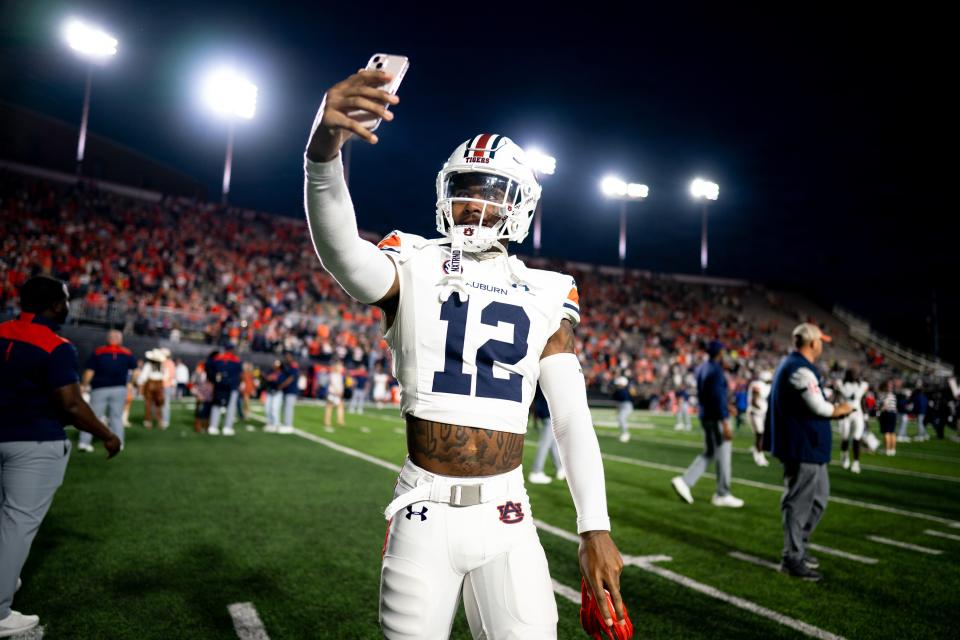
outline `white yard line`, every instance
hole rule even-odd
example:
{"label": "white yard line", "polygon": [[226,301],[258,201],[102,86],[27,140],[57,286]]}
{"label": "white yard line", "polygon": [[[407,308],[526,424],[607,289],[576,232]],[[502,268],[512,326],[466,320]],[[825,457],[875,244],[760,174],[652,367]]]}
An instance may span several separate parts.
{"label": "white yard line", "polygon": [[878,564],[880,560],[873,558],[867,557],[812,543],[808,543],[807,546],[811,549],[826,554],[870,565]]}
{"label": "white yard line", "polygon": [[554,592],[578,606],[581,604],[581,592],[560,583],[556,580],[552,579],[553,588]]}
{"label": "white yard line", "polygon": [[[882,473],[950,482],[960,483],[960,477],[935,474],[875,465],[864,464],[860,466],[865,470]],[[692,442],[645,436],[640,436],[635,442],[648,442],[681,448],[703,450],[703,444]],[[734,449],[733,453],[746,455],[752,453],[752,449]],[[616,433],[597,433],[600,438],[614,438],[618,437]],[[841,461],[833,461],[830,466],[841,466]],[[601,421],[594,424],[603,424]]]}
{"label": "white yard line", "polygon": [[804,622],[784,615],[756,604],[750,601],[728,594],[651,563],[644,569],[650,572],[681,585],[739,608],[755,614],[796,630],[808,636],[822,640],[843,640],[843,637],[829,632]]}
{"label": "white yard line", "polygon": [[295,429],[294,434],[300,437],[325,446],[349,456],[355,457],[395,472],[399,473],[402,468],[398,465],[394,464],[356,450],[352,449],[299,429]]}
{"label": "white yard line", "polygon": [[[956,528],[960,528],[960,522],[950,519],[923,513],[917,512],[846,498],[841,496],[831,495],[830,502],[852,506],[935,522]],[[602,454],[603,458],[618,462],[659,470],[681,474],[687,469],[680,467],[650,462],[643,460],[610,454]],[[779,492],[783,491],[783,486],[738,478],[734,478],[731,482],[751,487]],[[715,477],[713,473],[705,473],[704,476]],[[537,446],[533,443],[527,443],[531,446]]]}
{"label": "white yard line", "polygon": [[934,530],[928,529],[924,531],[925,534],[950,540],[955,541],[960,541],[960,536],[955,535],[941,532]]}
{"label": "white yard line", "polygon": [[779,564],[768,561],[761,558],[737,551],[731,551],[728,555],[733,558],[747,562],[770,569],[775,571],[779,571]]}
{"label": "white yard line", "polygon": [[[652,430],[656,428],[653,424],[644,422],[638,423],[632,423],[628,422],[628,430]],[[610,427],[619,427],[619,423],[616,421],[602,420],[598,420],[593,422],[595,426]]]}
{"label": "white yard line", "polygon": [[867,538],[872,541],[883,544],[932,555],[939,555],[943,554],[943,550],[934,549],[900,541],[894,540],[880,536],[868,535]]}
{"label": "white yard line", "polygon": [[[701,593],[796,630],[808,636],[822,640],[845,640],[841,637],[804,622],[763,607],[755,603],[726,593],[719,590],[658,566],[653,562],[669,560],[669,556],[628,556],[623,556],[626,563]],[[296,428],[294,434],[311,441],[323,445],[350,456],[364,460],[385,468],[399,472],[399,466],[338,444]],[[565,540],[579,542],[579,536],[573,533],[535,520],[535,525],[544,531],[558,536]],[[579,605],[579,593],[568,587],[554,581],[554,590],[563,597]]]}
{"label": "white yard line", "polygon": [[245,603],[237,603],[231,604],[227,607],[233,621],[234,628],[240,640],[269,640],[269,637],[260,618],[255,608],[252,603],[247,602]]}
{"label": "white yard line", "polygon": [[[886,473],[896,475],[923,478],[949,482],[960,483],[960,477],[927,473],[881,466],[862,464],[862,469],[873,472]],[[830,466],[841,466],[841,461],[833,461]]]}

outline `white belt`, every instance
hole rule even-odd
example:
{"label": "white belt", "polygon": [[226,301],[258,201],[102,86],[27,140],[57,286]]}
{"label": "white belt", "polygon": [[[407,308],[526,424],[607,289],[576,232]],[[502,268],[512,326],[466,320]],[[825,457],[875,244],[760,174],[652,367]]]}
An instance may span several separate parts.
{"label": "white belt", "polygon": [[[456,507],[467,507],[489,502],[507,494],[512,483],[522,483],[522,466],[513,471],[495,476],[480,478],[462,478],[434,475],[424,471],[417,479],[417,486],[394,499],[384,510],[385,519],[389,520],[401,509],[417,502],[426,501],[449,504]],[[519,474],[519,479],[513,478],[514,474]]]}

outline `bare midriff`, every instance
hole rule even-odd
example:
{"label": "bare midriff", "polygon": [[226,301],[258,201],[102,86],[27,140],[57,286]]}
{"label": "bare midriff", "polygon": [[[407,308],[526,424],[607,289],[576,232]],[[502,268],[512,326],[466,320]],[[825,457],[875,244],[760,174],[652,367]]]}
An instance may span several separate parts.
{"label": "bare midriff", "polygon": [[462,477],[491,476],[511,471],[521,465],[524,441],[524,434],[519,434],[424,420],[408,414],[406,418],[408,451],[410,459],[417,466],[429,472],[440,475]]}

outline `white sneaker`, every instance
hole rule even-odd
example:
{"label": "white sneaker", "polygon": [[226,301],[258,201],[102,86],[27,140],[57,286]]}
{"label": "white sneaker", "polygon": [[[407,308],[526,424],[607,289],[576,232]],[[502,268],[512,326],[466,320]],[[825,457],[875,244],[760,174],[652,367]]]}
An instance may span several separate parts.
{"label": "white sneaker", "polygon": [[861,468],[859,460],[855,460],[852,464],[850,470],[852,473],[856,474],[860,474],[861,472]]}
{"label": "white sneaker", "polygon": [[552,478],[546,474],[542,472],[531,472],[528,478],[531,483],[544,485],[552,482]]}
{"label": "white sneaker", "polygon": [[90,444],[84,443],[78,443],[77,448],[80,451],[89,453],[94,451],[94,447]]}
{"label": "white sneaker", "polygon": [[208,434],[216,436],[220,435],[220,431],[219,427],[209,427],[208,430]]}
{"label": "white sneaker", "polygon": [[264,432],[267,433],[277,433],[278,427],[275,425],[266,425],[264,428]]}
{"label": "white sneaker", "polygon": [[630,436],[629,432],[624,432],[620,434],[619,438],[618,438],[621,443],[625,443],[629,442],[630,438]]}
{"label": "white sneaker", "polygon": [[555,478],[559,481],[565,481],[566,479],[566,475],[564,470],[562,469],[561,469],[556,472]]}
{"label": "white sneaker", "polygon": [[902,436],[898,435],[895,440],[898,442],[910,443],[911,441],[911,437],[906,435]]}
{"label": "white sneaker", "polygon": [[290,434],[294,433],[294,426],[277,426],[277,434]]}
{"label": "white sneaker", "polygon": [[682,423],[678,423],[677,425],[676,423],[674,430],[677,431],[682,431],[686,429]]}
{"label": "white sneaker", "polygon": [[757,466],[762,467],[769,467],[769,462],[765,456],[763,452],[761,452],[754,450],[754,459]]}
{"label": "white sneaker", "polygon": [[223,437],[224,436],[234,436],[235,432],[233,428],[224,428],[222,432]]}
{"label": "white sneaker", "polygon": [[0,637],[7,637],[19,634],[29,630],[37,626],[39,622],[39,617],[35,615],[25,615],[11,609],[10,614],[0,621]]}
{"label": "white sneaker", "polygon": [[690,489],[681,476],[672,478],[671,483],[674,489],[680,498],[688,504],[692,504],[694,501]]}
{"label": "white sneaker", "polygon": [[719,496],[715,493],[711,499],[711,505],[718,507],[740,508],[744,505],[744,501],[729,494],[725,496]]}

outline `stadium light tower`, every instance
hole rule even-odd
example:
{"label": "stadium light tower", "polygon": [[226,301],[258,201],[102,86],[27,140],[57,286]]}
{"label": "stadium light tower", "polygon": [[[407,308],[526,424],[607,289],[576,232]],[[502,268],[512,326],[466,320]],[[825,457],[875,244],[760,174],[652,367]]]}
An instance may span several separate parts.
{"label": "stadium light tower", "polygon": [[702,200],[702,223],[700,259],[702,272],[706,271],[708,263],[707,225],[708,209],[709,202],[718,200],[719,186],[715,183],[698,178],[693,180],[690,186],[691,195],[696,199]]}
{"label": "stadium light tower", "polygon": [[620,266],[625,269],[626,245],[626,211],[627,203],[631,201],[641,201],[648,197],[649,189],[646,185],[634,183],[628,183],[615,176],[607,176],[601,181],[600,188],[606,198],[620,201],[620,222],[619,255]]}
{"label": "stadium light tower", "polygon": [[[556,159],[534,148],[526,152],[527,159],[531,166],[539,182],[540,175],[554,175],[556,167]],[[541,228],[542,206],[542,195],[534,214],[534,232],[533,241],[534,255],[539,257],[541,246]]]}
{"label": "stadium light tower", "polygon": [[80,56],[87,61],[87,69],[83,109],[79,134],[76,161],[76,175],[81,175],[84,156],[92,83],[93,64],[98,63],[103,63],[117,53],[118,40],[97,27],[88,24],[76,19],[70,19],[63,25],[62,34],[68,46]]}
{"label": "stadium light tower", "polygon": [[244,76],[230,67],[218,67],[209,72],[203,83],[203,99],[212,112],[228,120],[228,137],[222,185],[222,204],[227,205],[230,188],[235,123],[237,119],[251,120],[255,115],[258,88]]}

